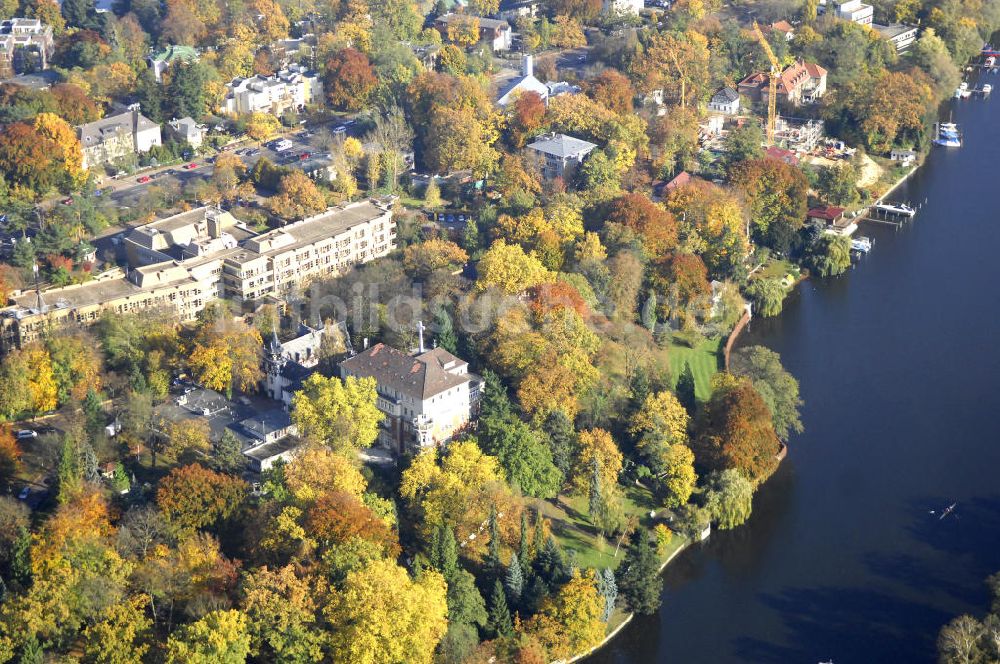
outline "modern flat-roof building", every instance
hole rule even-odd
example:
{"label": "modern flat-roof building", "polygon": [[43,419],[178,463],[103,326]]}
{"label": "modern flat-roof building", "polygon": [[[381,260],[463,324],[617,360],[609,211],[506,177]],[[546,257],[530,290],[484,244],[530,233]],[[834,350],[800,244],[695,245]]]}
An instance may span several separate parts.
{"label": "modern flat-roof building", "polygon": [[97,121],[78,126],[77,131],[83,153],[83,168],[90,168],[95,166],[113,163],[117,160],[147,152],[155,145],[162,145],[160,125],[147,118],[141,114],[139,105],[135,104],[125,112],[103,118]]}
{"label": "modern flat-roof building", "polygon": [[918,33],[918,27],[895,23],[887,25],[883,25],[872,23],[871,27],[875,30],[887,41],[894,47],[897,53],[905,52],[916,41]]}
{"label": "modern flat-roof building", "polygon": [[283,297],[293,288],[319,277],[335,275],[353,266],[388,254],[395,246],[395,230],[390,209],[368,200],[335,208],[263,234],[256,234],[229,213],[212,207],[197,208],[132,230],[123,241],[131,269],[127,274],[115,269],[90,282],[36,293],[32,291],[16,293],[10,306],[0,312],[0,347],[19,347],[38,338],[45,329],[95,323],[105,310],[124,313],[156,309],[167,311],[181,321],[191,320],[209,303],[222,297],[237,302],[252,302],[268,296]]}
{"label": "modern flat-roof building", "polygon": [[597,148],[597,145],[584,140],[562,134],[549,133],[538,137],[525,148],[529,155],[540,160],[542,176],[547,179],[560,177],[566,180],[571,179],[576,170],[590,152]]}
{"label": "modern flat-roof building", "polygon": [[873,5],[863,3],[859,0],[845,0],[841,2],[837,0],[821,0],[819,7],[821,11],[832,9],[833,15],[840,19],[857,23],[861,25],[871,26],[873,21]]}
{"label": "modern flat-roof building", "polygon": [[402,453],[410,449],[421,449],[443,444],[470,423],[479,400],[482,380],[468,371],[468,364],[442,348],[438,348],[412,355],[380,343],[339,364],[341,377],[375,378],[377,386],[377,407],[385,416],[380,426],[379,443]]}
{"label": "modern flat-roof building", "polygon": [[0,22],[0,78],[9,78],[16,74],[31,73],[47,69],[54,49],[53,29],[36,18],[12,18]]}

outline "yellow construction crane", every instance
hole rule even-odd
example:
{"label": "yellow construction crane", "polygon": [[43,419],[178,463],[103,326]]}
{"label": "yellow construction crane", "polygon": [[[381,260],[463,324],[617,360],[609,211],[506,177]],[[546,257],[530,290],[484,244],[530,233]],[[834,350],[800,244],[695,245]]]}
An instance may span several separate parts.
{"label": "yellow construction crane", "polygon": [[768,114],[766,130],[766,142],[768,146],[773,145],[774,141],[776,118],[777,85],[778,79],[781,74],[781,68],[764,34],[755,19],[753,23],[753,29],[764,51],[770,62],[771,66],[769,77],[768,102]]}

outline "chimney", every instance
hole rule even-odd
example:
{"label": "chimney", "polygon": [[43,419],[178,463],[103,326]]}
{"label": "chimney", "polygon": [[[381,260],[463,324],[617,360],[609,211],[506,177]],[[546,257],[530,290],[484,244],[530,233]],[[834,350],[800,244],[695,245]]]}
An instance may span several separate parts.
{"label": "chimney", "polygon": [[419,353],[425,353],[424,342],[424,337],[423,333],[425,328],[422,321],[418,321],[417,327],[419,336]]}
{"label": "chimney", "polygon": [[533,76],[533,56],[530,54],[528,54],[523,56],[523,76],[528,77]]}

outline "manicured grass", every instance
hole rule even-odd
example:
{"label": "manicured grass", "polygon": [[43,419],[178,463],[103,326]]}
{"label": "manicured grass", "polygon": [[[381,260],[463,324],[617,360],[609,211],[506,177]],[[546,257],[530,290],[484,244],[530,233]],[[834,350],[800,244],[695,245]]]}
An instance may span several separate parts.
{"label": "manicured grass", "polygon": [[419,209],[423,207],[424,203],[422,199],[406,195],[400,195],[399,201],[404,207],[415,209]]}
{"label": "manicured grass", "polygon": [[721,350],[723,343],[723,338],[706,339],[695,348],[673,341],[669,345],[671,373],[675,384],[684,369],[685,363],[689,363],[695,380],[697,398],[702,401],[708,400],[711,393],[710,385],[711,377],[721,369]]}
{"label": "manicured grass", "polygon": [[[624,550],[627,542],[623,542],[616,555],[617,538],[603,539],[590,522],[588,514],[588,500],[586,496],[559,495],[554,505],[552,501],[537,501],[536,506],[551,523],[552,534],[565,552],[575,551],[574,563],[581,568],[617,568],[624,556]],[[648,513],[657,507],[653,496],[647,489],[630,484],[623,490],[623,508],[626,514],[639,520],[641,527],[649,527]]]}
{"label": "manicured grass", "polygon": [[791,275],[796,279],[799,274],[799,268],[787,260],[781,259],[770,258],[761,270],[754,274],[754,278],[759,278],[766,279],[768,278],[780,280],[787,275]]}

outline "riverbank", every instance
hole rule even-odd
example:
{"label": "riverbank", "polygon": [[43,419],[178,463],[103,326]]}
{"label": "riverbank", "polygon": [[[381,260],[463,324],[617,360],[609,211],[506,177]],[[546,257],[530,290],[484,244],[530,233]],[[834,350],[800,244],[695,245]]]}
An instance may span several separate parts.
{"label": "riverbank", "polygon": [[[575,662],[580,661],[592,655],[610,643],[635,617],[635,613],[631,612],[624,615],[622,621],[614,626],[601,642],[585,652],[577,654],[566,660],[560,660],[551,664],[571,664]],[[690,539],[686,539],[683,543],[670,554],[661,564],[659,568],[659,573],[663,573],[669,563],[690,546],[691,542]]]}
{"label": "riverbank", "polygon": [[[802,386],[804,433],[796,437],[796,452],[754,497],[754,517],[735,532],[716,532],[706,546],[694,548],[667,570],[664,608],[658,619],[638,621],[590,660],[595,664],[636,664],[659,661],[764,662],[815,661],[900,661],[933,664],[935,636],[954,615],[979,611],[989,600],[981,579],[997,570],[998,503],[993,476],[1000,450],[985,444],[998,401],[989,389],[1000,349],[988,339],[997,322],[996,298],[968,285],[989,279],[990,251],[1000,234],[988,181],[1000,135],[991,103],[955,103],[955,121],[964,127],[968,140],[960,150],[934,149],[926,160],[894,181],[882,197],[923,202],[918,222],[897,233],[892,227],[868,225],[879,252],[840,279],[814,279],[797,293],[778,318],[755,320],[736,345],[763,345],[777,352]],[[958,502],[961,519],[939,521],[927,512]],[[935,316],[912,303],[936,302]],[[964,331],[961,341],[953,341],[955,329]],[[987,396],[969,401],[970,392]]]}

